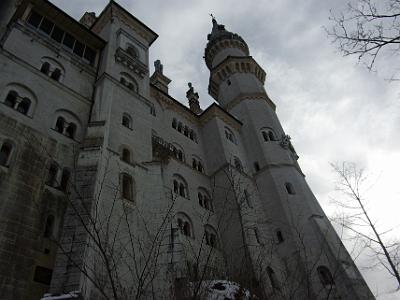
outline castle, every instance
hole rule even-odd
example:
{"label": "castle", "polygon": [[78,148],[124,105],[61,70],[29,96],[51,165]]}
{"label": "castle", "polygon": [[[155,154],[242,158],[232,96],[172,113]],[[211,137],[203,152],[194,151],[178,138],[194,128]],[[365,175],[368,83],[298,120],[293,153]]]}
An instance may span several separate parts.
{"label": "castle", "polygon": [[229,31],[214,19],[205,49],[205,62],[210,71],[209,92],[216,102],[203,110],[199,104],[198,95],[191,83],[187,92],[188,108],[168,94],[169,80],[160,62],[156,60],[154,74],[149,73],[149,49],[158,35],[114,1],[110,1],[99,16],[86,12],[79,23],[47,0],[1,0],[0,8],[0,299],[40,299],[46,292],[55,295],[75,291],[83,299],[207,299],[207,283],[215,284],[210,288],[225,289],[212,280],[225,280],[235,282],[261,299],[375,299],[306,182],[289,136],[283,130],[276,114],[275,105],[264,89],[266,73],[250,55],[250,51],[243,37]]}

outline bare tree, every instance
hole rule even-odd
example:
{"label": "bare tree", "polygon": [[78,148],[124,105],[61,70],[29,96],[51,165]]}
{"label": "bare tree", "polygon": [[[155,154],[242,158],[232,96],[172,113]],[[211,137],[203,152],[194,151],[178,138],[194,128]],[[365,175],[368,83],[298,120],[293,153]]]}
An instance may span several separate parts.
{"label": "bare tree", "polygon": [[346,196],[345,199],[335,200],[338,205],[344,209],[347,213],[344,217],[333,219],[338,223],[350,232],[350,233],[364,241],[365,246],[372,250],[378,261],[394,278],[399,286],[396,288],[400,289],[400,278],[399,271],[400,267],[399,252],[399,241],[388,242],[385,238],[385,235],[392,230],[380,231],[377,227],[377,221],[372,218],[369,211],[365,194],[368,189],[367,182],[367,176],[362,168],[357,167],[355,163],[344,162],[340,165],[336,164],[331,164],[332,168],[339,178],[337,188]]}
{"label": "bare tree", "polygon": [[343,11],[338,13],[331,12],[330,20],[333,22],[333,26],[326,30],[328,34],[337,45],[339,50],[346,56],[353,55],[357,56],[360,61],[364,62],[369,70],[374,69],[377,58],[385,53],[394,54],[399,51],[400,41],[400,0],[356,0],[347,4],[347,8]]}

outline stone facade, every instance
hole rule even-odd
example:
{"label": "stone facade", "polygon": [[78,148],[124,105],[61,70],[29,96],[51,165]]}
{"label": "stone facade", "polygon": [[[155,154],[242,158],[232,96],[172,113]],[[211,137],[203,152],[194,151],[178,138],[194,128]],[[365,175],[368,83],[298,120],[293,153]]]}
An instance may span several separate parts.
{"label": "stone facade", "polygon": [[0,261],[0,299],[39,299],[46,291],[56,294],[78,290],[84,299],[118,298],[123,299],[185,299],[198,290],[195,283],[218,279],[236,281],[263,299],[375,299],[312,193],[297,162],[298,157],[275,112],[275,105],[264,90],[265,72],[250,55],[246,42],[238,35],[228,31],[214,19],[205,52],[205,59],[210,72],[209,93],[218,101],[204,110],[199,107],[198,95],[190,83],[187,95],[189,107],[183,105],[168,94],[168,79],[159,60],[155,64],[155,71],[150,77],[148,52],[158,35],[112,0],[97,17],[92,13],[86,13],[79,23],[49,2],[42,0],[3,0],[0,5]]}

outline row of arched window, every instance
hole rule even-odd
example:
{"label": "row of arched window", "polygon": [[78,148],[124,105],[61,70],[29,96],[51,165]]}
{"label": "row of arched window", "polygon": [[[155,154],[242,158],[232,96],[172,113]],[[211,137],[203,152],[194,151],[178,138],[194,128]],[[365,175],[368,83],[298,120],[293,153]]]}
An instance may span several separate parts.
{"label": "row of arched window", "polygon": [[[189,199],[188,188],[186,181],[182,176],[175,174],[173,180],[173,192],[177,195],[181,196],[181,197]],[[198,202],[200,206],[212,212],[214,211],[214,208],[212,200],[207,191],[203,188],[199,188],[198,195]]]}
{"label": "row of arched window", "polygon": [[172,128],[176,129],[176,130],[192,140],[197,143],[198,142],[196,133],[195,133],[193,129],[191,129],[186,125],[185,125],[180,121],[178,121],[174,118],[173,117],[172,124]]}
{"label": "row of arched window", "polygon": [[261,131],[262,136],[265,142],[276,141],[276,136],[274,132],[271,128],[263,128]]}
{"label": "row of arched window", "polygon": [[[187,237],[194,239],[195,237],[194,235],[193,224],[189,217],[189,216],[184,213],[181,212],[177,214],[177,226],[180,233],[181,234]],[[216,231],[212,225],[206,224],[204,227],[204,240],[205,244],[209,246],[214,248],[218,248],[218,236]]]}
{"label": "row of arched window", "polygon": [[[332,274],[329,269],[325,266],[318,266],[317,269],[317,273],[321,283],[324,287],[327,286],[331,286],[335,284]],[[272,267],[268,266],[266,270],[267,275],[271,284],[272,289],[280,290],[280,282],[279,282],[275,273]]]}
{"label": "row of arched window", "polygon": [[[22,114],[31,116],[33,111],[32,104],[32,100],[28,97],[24,96],[24,97],[20,96],[16,90],[11,89],[8,93],[3,103],[7,106],[17,111]],[[66,117],[60,116],[57,117],[55,124],[53,129],[58,132],[72,139],[76,139],[77,126],[77,122],[70,112],[64,110]],[[25,90],[21,85],[19,89]],[[67,121],[67,114],[70,117]]]}

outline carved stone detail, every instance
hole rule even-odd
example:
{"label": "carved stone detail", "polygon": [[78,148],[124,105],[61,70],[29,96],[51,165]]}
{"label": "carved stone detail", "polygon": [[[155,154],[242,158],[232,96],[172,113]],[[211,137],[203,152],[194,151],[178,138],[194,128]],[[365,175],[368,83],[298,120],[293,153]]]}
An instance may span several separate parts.
{"label": "carved stone detail", "polygon": [[139,61],[138,59],[134,58],[127,53],[124,49],[120,48],[118,48],[115,55],[115,59],[117,63],[119,63],[128,69],[132,72],[132,71],[137,74],[140,78],[144,78],[144,76],[148,73],[148,69],[146,65]]}

